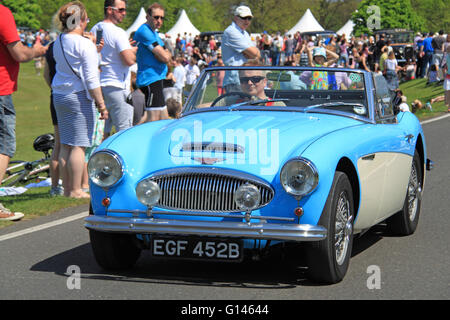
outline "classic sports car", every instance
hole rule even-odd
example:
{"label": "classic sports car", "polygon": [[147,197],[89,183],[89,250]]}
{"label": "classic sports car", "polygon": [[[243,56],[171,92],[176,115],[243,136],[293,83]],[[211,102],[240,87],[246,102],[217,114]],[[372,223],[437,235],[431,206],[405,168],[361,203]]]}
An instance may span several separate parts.
{"label": "classic sports car", "polygon": [[[408,111],[394,114],[391,94],[383,77],[360,70],[332,68],[264,67],[205,68],[185,105],[180,118],[143,124],[114,135],[102,143],[88,163],[91,191],[91,215],[85,219],[95,257],[100,266],[107,269],[131,268],[143,249],[149,249],[153,257],[239,262],[246,256],[288,242],[295,247],[303,245],[310,279],[332,284],[342,280],[348,268],[354,236],[385,220],[392,231],[400,235],[411,235],[417,228],[426,169],[432,163],[427,159],[424,133],[416,116]],[[218,95],[217,78],[223,71],[235,88]]]}

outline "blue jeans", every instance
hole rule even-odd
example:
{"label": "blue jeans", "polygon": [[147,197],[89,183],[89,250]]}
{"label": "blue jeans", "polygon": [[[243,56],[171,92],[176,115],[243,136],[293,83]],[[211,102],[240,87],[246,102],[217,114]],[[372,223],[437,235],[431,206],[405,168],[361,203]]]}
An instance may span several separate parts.
{"label": "blue jeans", "polygon": [[6,155],[11,158],[14,156],[16,149],[16,138],[15,133],[16,115],[11,95],[6,95],[4,96],[0,96],[0,154]]}
{"label": "blue jeans", "polygon": [[427,73],[428,69],[428,67],[432,67],[431,66],[433,55],[433,53],[431,52],[425,52],[425,54],[423,58],[422,68],[421,73],[421,77],[424,78]]}

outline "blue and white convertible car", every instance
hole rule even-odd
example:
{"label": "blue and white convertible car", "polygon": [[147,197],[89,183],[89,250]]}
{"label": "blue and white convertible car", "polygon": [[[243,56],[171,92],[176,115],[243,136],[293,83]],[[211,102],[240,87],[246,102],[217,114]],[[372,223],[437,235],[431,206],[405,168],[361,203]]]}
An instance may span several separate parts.
{"label": "blue and white convertible car", "polygon": [[[281,243],[297,244],[305,249],[297,252],[305,255],[310,279],[332,284],[342,280],[348,268],[352,249],[353,237],[384,221],[395,234],[408,235],[414,232],[418,223],[426,170],[432,163],[427,159],[424,133],[416,116],[408,111],[395,114],[391,94],[383,77],[365,71],[338,68],[232,67],[207,69],[203,72],[184,107],[181,118],[143,124],[114,135],[102,143],[90,160],[88,166],[91,190],[91,215],[85,219],[95,257],[99,265],[107,269],[120,269],[133,267],[143,249],[149,249],[153,257],[237,262],[256,251],[266,251]],[[218,95],[217,78],[221,72],[235,81],[232,89]]]}

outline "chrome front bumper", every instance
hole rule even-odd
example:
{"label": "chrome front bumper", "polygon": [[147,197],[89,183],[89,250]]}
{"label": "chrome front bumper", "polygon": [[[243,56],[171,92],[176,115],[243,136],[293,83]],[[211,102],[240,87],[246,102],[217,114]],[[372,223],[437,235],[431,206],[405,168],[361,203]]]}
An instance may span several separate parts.
{"label": "chrome front bumper", "polygon": [[205,236],[226,237],[256,239],[292,241],[317,241],[325,239],[327,235],[327,230],[323,227],[305,224],[290,224],[292,223],[281,224],[261,222],[254,223],[236,222],[222,222],[200,221],[145,218],[123,218],[91,215],[85,219],[85,226],[87,229],[105,232],[140,234],[168,234]]}

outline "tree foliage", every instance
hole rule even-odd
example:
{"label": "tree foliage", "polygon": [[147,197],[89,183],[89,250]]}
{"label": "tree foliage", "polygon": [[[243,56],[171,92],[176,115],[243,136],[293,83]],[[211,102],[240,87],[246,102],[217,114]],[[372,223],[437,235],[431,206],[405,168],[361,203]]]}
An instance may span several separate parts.
{"label": "tree foliage", "polygon": [[354,34],[371,34],[375,29],[398,28],[402,28],[414,30],[421,30],[424,26],[425,20],[415,13],[411,4],[411,0],[362,0],[357,11],[352,14],[352,19],[355,23]]}
{"label": "tree foliage", "polygon": [[[292,28],[309,8],[320,24],[326,29],[337,30],[345,24],[350,17],[356,23],[356,31],[360,33],[370,33],[366,20],[372,15],[366,11],[370,5],[377,5],[380,9],[380,22],[382,28],[400,27],[423,31],[437,31],[442,29],[448,32],[450,28],[450,0],[444,0],[280,0],[127,0],[127,15],[124,21],[120,26],[126,30],[134,21],[142,8],[146,9],[154,1],[161,3],[166,9],[166,18],[161,32],[168,31],[176,22],[182,9],[185,9],[192,23],[201,31],[207,31],[224,30],[232,21],[234,8],[242,4],[248,5],[252,10],[254,18],[248,32],[269,32],[284,31]],[[14,15],[18,26],[26,26],[36,29],[41,28],[50,29],[53,16],[61,5],[70,0],[2,0],[3,4],[10,8]],[[82,0],[86,7],[91,21],[88,29],[103,18],[103,10],[104,0]]]}
{"label": "tree foliage", "polygon": [[37,18],[42,12],[41,8],[37,0],[3,0],[2,4],[10,9],[13,14],[17,26],[26,27],[33,29],[40,29],[40,22]]}

